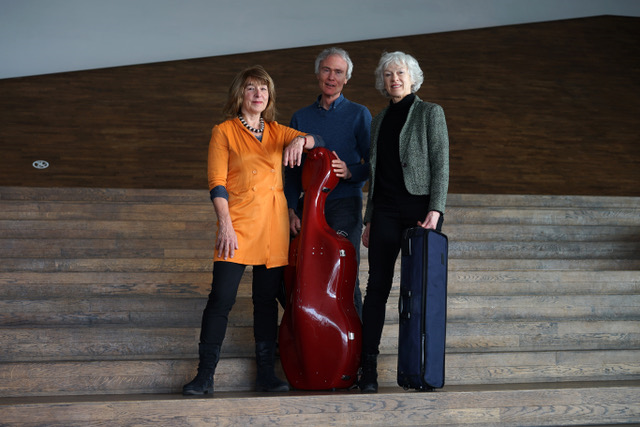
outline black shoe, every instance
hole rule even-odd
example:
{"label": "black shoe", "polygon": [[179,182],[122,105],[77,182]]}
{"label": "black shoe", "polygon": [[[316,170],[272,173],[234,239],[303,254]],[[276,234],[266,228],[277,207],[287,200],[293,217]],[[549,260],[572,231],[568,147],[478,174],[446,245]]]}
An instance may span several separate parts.
{"label": "black shoe", "polygon": [[182,395],[196,395],[213,394],[214,386],[213,378],[214,372],[213,370],[200,371],[199,370],[195,378],[190,382],[183,387]]}
{"label": "black shoe", "polygon": [[274,374],[270,378],[262,376],[262,378],[259,377],[256,381],[256,391],[263,392],[286,392],[291,390],[288,383],[283,381],[278,378]]}
{"label": "black shoe", "polygon": [[256,391],[263,392],[286,392],[290,390],[288,383],[277,378],[274,371],[275,349],[276,345],[275,342],[269,341],[256,342],[256,358],[257,368]]}
{"label": "black shoe", "polygon": [[368,354],[363,356],[362,365],[362,374],[358,382],[358,385],[362,393],[378,393],[377,372],[377,354]]}
{"label": "black shoe", "polygon": [[214,383],[213,378],[217,364],[219,360],[221,346],[214,344],[201,344],[199,346],[199,363],[197,375],[194,379],[183,387],[183,395],[196,395],[213,394],[214,388]]}
{"label": "black shoe", "polygon": [[361,390],[362,393],[377,393],[378,391],[378,384],[376,380],[369,382],[362,382],[359,386]]}

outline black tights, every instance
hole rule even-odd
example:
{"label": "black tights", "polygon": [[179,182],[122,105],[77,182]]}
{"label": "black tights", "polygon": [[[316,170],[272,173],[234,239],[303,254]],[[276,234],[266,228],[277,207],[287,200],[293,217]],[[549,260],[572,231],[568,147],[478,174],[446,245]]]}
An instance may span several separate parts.
{"label": "black tights", "polygon": [[[222,261],[214,262],[213,272],[212,287],[203,315],[200,337],[200,343],[222,345],[226,332],[229,313],[235,302],[239,285],[246,266],[241,264]],[[253,302],[254,334],[255,341],[275,341],[277,337],[278,305],[276,298],[282,282],[283,267],[278,267],[267,269],[265,265],[253,266],[252,297]]]}

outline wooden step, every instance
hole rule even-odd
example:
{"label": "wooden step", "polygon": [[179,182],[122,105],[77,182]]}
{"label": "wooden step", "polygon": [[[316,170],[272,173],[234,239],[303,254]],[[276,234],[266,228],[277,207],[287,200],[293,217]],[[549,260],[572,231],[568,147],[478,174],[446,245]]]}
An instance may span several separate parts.
{"label": "wooden step", "polygon": [[176,394],[64,397],[37,397],[0,399],[0,410],[7,425],[35,426],[46,425],[64,426],[109,425],[129,426],[224,425],[304,426],[379,425],[437,425],[502,426],[627,424],[640,422],[640,381],[621,382],[594,382],[464,386],[448,386],[437,392],[423,393],[396,388],[382,388],[378,394],[362,394],[357,391],[266,393],[252,393],[216,392],[213,398],[184,397]]}
{"label": "wooden step", "polygon": [[95,219],[90,221],[84,220],[0,220],[0,228],[3,232],[3,238],[8,239],[90,239],[98,237],[104,239],[125,239],[129,238],[150,239],[179,239],[183,238],[198,239],[213,238],[215,231],[215,222],[208,221],[196,222],[174,221],[170,220],[160,221],[112,221]]}
{"label": "wooden step", "polygon": [[90,201],[78,202],[56,201],[12,201],[0,200],[0,220],[7,221],[15,220],[40,221],[89,221],[98,218],[104,221],[164,221],[171,220],[191,222],[209,222],[215,219],[214,208],[209,200],[199,203],[179,203],[175,201],[158,203],[126,202],[100,202]]}
{"label": "wooden step", "polygon": [[583,225],[592,226],[619,225],[638,226],[638,206],[635,207],[603,208],[585,208],[579,209],[571,207],[542,208],[502,207],[485,208],[481,209],[477,207],[460,209],[452,208],[446,212],[445,217],[446,224],[493,224],[530,225],[555,225],[572,226]]}
{"label": "wooden step", "polygon": [[[181,298],[206,297],[210,291],[211,271],[193,272],[39,272],[22,271],[18,272],[0,272],[0,299],[39,299],[46,298],[122,296],[133,297],[140,296]],[[555,295],[598,294],[631,295],[640,293],[640,277],[636,270],[600,270],[596,271],[552,270],[535,271],[523,270],[502,271],[496,270],[459,270],[448,272],[448,295]],[[251,269],[246,270],[238,295],[250,295],[249,285],[252,276]],[[368,274],[365,268],[360,270],[361,288],[365,290]],[[392,289],[398,290],[400,277],[397,273]]]}
{"label": "wooden step", "polygon": [[602,226],[584,225],[532,225],[490,224],[447,224],[443,230],[448,237],[451,243],[468,241],[475,242],[479,241],[500,242],[604,242],[637,242],[640,231],[640,225],[606,225]]}
{"label": "wooden step", "polygon": [[14,258],[19,254],[21,258],[67,258],[71,259],[86,258],[180,258],[205,259],[213,257],[213,248],[210,241],[203,240],[173,239],[161,238],[155,239],[130,237],[126,239],[110,239],[106,238],[96,239],[89,238],[85,239],[14,239],[8,243],[5,239],[0,239],[0,257]]}
{"label": "wooden step", "polygon": [[447,194],[447,207],[456,208],[461,207],[468,208],[472,207],[477,209],[480,208],[511,207],[526,208],[559,208],[557,207],[579,209],[585,208],[592,209],[638,209],[638,197],[624,197],[569,195],[547,195],[531,194],[527,195],[511,194]]}
{"label": "wooden step", "polygon": [[0,272],[0,298],[13,299],[63,298],[67,297],[108,296],[137,296],[144,295],[158,297],[205,297],[210,292],[211,276],[211,271],[153,272],[130,272],[96,271],[64,272],[60,271],[50,272],[16,271]]}
{"label": "wooden step", "polygon": [[153,203],[186,204],[198,204],[209,203],[209,193],[205,190],[171,189],[148,189],[126,188],[98,188],[76,187],[46,187],[2,186],[0,190],[0,201],[36,201],[40,202],[53,201],[59,202],[64,201],[70,202],[79,201],[88,203],[95,202],[111,202],[124,203],[129,202],[146,204]]}
{"label": "wooden step", "polygon": [[[180,393],[183,385],[194,377],[197,366],[197,345],[190,346],[192,353],[181,357],[156,359],[90,360],[65,361],[45,360],[40,361],[4,363],[0,365],[0,396],[8,397],[31,396],[148,393]],[[540,351],[514,352],[506,351],[447,354],[445,372],[447,385],[535,383],[546,382],[570,382],[580,378],[586,381],[617,381],[640,380],[640,350],[603,350],[589,351]],[[225,341],[215,378],[216,391],[253,391],[256,371],[253,354],[234,354]],[[396,352],[380,355],[378,359],[378,380],[382,387],[397,387]],[[277,373],[284,379],[281,368],[278,362]]]}
{"label": "wooden step", "polygon": [[[12,343],[2,348],[0,356],[4,362],[25,362],[55,360],[115,360],[182,357],[197,347],[199,327],[176,327],[172,328],[95,326],[82,328],[1,328],[0,333],[3,342]],[[640,321],[580,321],[543,322],[545,321],[478,323],[451,322],[447,326],[447,353],[462,353],[471,354],[506,351],[510,352],[632,350],[640,348]],[[241,355],[249,357],[253,354],[253,327],[231,324],[224,345],[230,355]],[[383,353],[397,353],[398,338],[397,325],[388,324],[384,328],[380,348]],[[517,365],[504,368],[516,369]]]}
{"label": "wooden step", "polygon": [[[67,259],[61,258],[43,259],[39,258],[5,258],[0,266],[0,272],[25,272],[32,271],[56,273],[61,272],[153,272],[211,272],[214,261],[207,259],[179,258],[122,258],[118,259],[100,258]],[[465,270],[470,271],[538,271],[553,270],[557,271],[578,270],[589,271],[612,270],[640,270],[640,259],[540,259],[506,259],[449,259],[449,269],[453,271]],[[361,268],[366,266],[366,260],[361,260]],[[396,267],[399,275],[399,262]]]}
{"label": "wooden step", "polygon": [[526,270],[500,271],[459,270],[448,272],[448,289],[449,295],[576,295],[585,294],[589,295],[602,294],[629,295],[640,294],[640,276],[637,271],[627,270],[599,270],[595,271],[583,270],[554,270],[532,271]]}
{"label": "wooden step", "polygon": [[[206,297],[210,291],[211,271],[192,272],[42,272],[19,271],[15,272],[0,272],[0,299],[39,299],[46,298],[126,296],[131,297],[141,296],[182,298]],[[497,270],[457,270],[448,273],[448,295],[556,295],[597,294],[630,295],[640,293],[640,278],[636,270],[599,270],[595,271],[553,270],[534,271],[524,270],[501,271]],[[248,267],[239,289],[239,295],[249,295],[252,272]],[[365,290],[368,273],[365,268],[360,270],[361,287]],[[396,274],[392,289],[398,290],[400,275]]]}
{"label": "wooden step", "polygon": [[[19,326],[94,326],[119,325],[126,327],[153,325],[173,327],[178,321],[180,325],[199,326],[199,319],[207,298],[187,298],[111,297],[106,296],[86,299],[73,298],[1,300],[0,305],[0,327]],[[448,322],[499,321],[563,321],[581,319],[586,321],[607,320],[640,320],[637,308],[640,304],[640,294],[602,295],[507,295],[502,296],[468,295],[448,295]],[[252,303],[249,295],[239,295],[233,310],[237,317],[246,319],[240,324],[251,324]],[[387,309],[387,322],[397,322],[397,303],[400,292],[392,291]]]}
{"label": "wooden step", "polygon": [[[26,238],[0,239],[0,257],[41,258],[133,258],[137,257],[158,258],[181,258],[206,259],[213,256],[212,235],[210,240],[179,238],[139,238],[132,236],[126,239],[118,238],[76,238],[72,239],[60,238],[35,239]],[[571,259],[600,259],[605,258],[628,259],[640,259],[639,243],[630,241],[573,242],[487,241],[452,241],[449,246],[449,257],[456,259],[507,259],[511,258],[538,259],[552,259],[556,258]]]}
{"label": "wooden step", "polygon": [[207,260],[188,258],[159,258],[119,258],[114,259],[104,258],[83,258],[79,259],[55,258],[48,259],[44,258],[5,258],[0,267],[0,272],[29,271],[52,272],[50,273],[65,272],[172,272],[178,273],[185,272],[212,272],[213,260]]}

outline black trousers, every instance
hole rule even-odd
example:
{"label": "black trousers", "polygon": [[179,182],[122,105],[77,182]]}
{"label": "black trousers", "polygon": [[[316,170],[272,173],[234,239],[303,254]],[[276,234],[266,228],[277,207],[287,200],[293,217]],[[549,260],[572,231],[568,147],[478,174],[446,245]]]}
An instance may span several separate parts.
{"label": "black trousers", "polygon": [[[401,248],[403,232],[408,228],[416,226],[418,221],[424,221],[428,211],[428,198],[426,198],[425,203],[417,205],[393,206],[374,208],[370,227],[368,256],[369,260],[369,275],[363,307],[363,354],[378,354],[380,341],[385,320],[385,311],[393,280],[395,265]],[[438,227],[440,229],[443,219],[442,215]]]}
{"label": "black trousers", "polygon": [[[235,302],[240,281],[245,270],[245,265],[222,261],[214,262],[212,288],[205,308],[203,313],[200,337],[200,342],[204,344],[215,344],[222,345],[226,333],[228,321],[228,316]],[[281,285],[284,267],[267,268],[263,265],[253,267],[252,293],[254,337],[256,342],[263,341],[275,341],[278,333],[278,305],[276,297]]]}

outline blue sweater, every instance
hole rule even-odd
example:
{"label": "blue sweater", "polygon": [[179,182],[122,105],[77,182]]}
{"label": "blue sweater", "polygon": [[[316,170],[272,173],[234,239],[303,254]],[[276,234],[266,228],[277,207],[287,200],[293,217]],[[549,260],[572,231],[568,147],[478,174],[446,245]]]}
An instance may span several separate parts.
{"label": "blue sweater", "polygon": [[[349,180],[341,179],[338,185],[328,196],[328,200],[350,197],[362,197],[362,189],[369,176],[370,140],[370,129],[372,117],[368,109],[361,105],[350,101],[341,94],[339,98],[332,103],[329,111],[321,107],[319,96],[316,102],[295,112],[291,120],[290,126],[302,132],[318,135],[324,140],[324,146],[331,151],[335,151],[340,159],[346,163],[352,175]],[[302,189],[301,180],[302,167],[286,168],[285,173],[285,194],[289,208],[296,209]]]}

